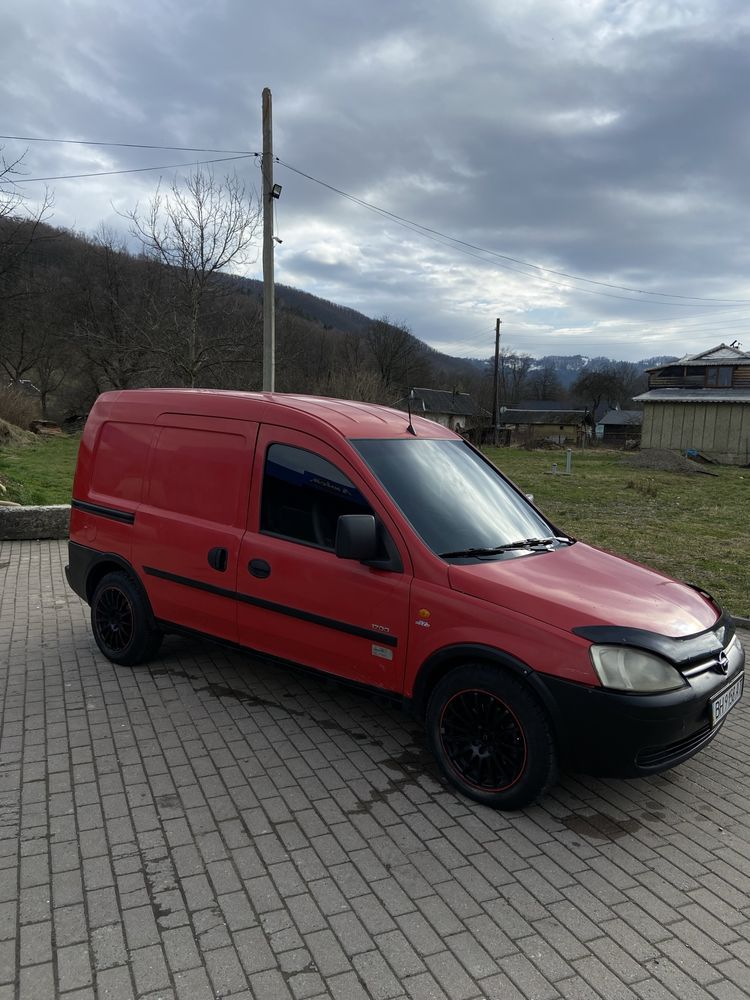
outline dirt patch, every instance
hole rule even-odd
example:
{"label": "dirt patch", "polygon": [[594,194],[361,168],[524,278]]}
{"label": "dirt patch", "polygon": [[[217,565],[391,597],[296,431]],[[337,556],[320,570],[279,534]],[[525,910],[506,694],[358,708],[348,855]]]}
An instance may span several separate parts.
{"label": "dirt patch", "polygon": [[636,454],[630,455],[623,459],[623,464],[635,468],[691,474],[702,474],[716,477],[717,473],[686,458],[678,452],[665,449],[645,449]]}

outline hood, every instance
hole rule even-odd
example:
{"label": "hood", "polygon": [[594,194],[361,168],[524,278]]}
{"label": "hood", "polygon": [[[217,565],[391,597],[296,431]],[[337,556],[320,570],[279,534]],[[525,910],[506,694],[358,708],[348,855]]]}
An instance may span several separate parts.
{"label": "hood", "polygon": [[709,629],[717,620],[720,611],[697,591],[658,572],[580,542],[551,551],[503,560],[489,560],[469,565],[450,565],[449,570],[450,585],[453,589],[568,631],[584,625],[610,625],[642,629],[675,638],[691,635]]}

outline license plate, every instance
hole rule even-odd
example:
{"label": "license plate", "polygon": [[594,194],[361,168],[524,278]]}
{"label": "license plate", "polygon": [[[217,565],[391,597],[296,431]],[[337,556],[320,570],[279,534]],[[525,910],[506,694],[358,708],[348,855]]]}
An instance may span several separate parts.
{"label": "license plate", "polygon": [[710,704],[711,710],[711,723],[713,727],[723,718],[740,699],[742,694],[743,688],[744,675],[742,675],[732,684],[717,696],[713,698]]}

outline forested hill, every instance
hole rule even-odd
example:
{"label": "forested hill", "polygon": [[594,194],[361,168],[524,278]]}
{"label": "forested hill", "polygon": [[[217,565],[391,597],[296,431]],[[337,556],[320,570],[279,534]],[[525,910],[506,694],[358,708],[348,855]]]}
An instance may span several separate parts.
{"label": "forested hill", "polygon": [[[129,253],[118,235],[104,231],[93,237],[0,215],[0,380],[33,384],[40,392],[43,405],[55,417],[84,414],[99,391],[155,384],[258,389],[262,380],[262,283],[195,266],[194,248],[177,248],[165,264],[154,251],[137,256]],[[386,317],[373,318],[300,290],[277,285],[276,389],[393,403],[414,386],[469,391],[486,410],[492,399],[491,359],[452,358],[426,346],[403,325]],[[505,348],[502,353],[499,379],[501,400],[511,405],[522,398],[578,400],[586,405],[590,389],[576,393],[584,373],[608,369],[607,398],[627,408],[644,366],[578,356],[537,359]]]}

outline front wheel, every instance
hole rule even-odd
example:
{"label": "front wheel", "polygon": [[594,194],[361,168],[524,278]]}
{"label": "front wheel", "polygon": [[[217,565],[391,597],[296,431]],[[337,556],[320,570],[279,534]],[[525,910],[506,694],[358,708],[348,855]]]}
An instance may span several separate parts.
{"label": "front wheel", "polygon": [[156,654],[163,638],[161,631],[156,628],[147,599],[133,579],[125,573],[120,571],[107,574],[97,585],[91,601],[91,621],[94,638],[101,652],[110,660],[120,665],[135,665],[148,660]]}
{"label": "front wheel", "polygon": [[460,667],[445,675],[437,684],[429,699],[426,716],[427,735],[436,759],[449,781],[468,797],[496,809],[519,809],[534,802],[553,784],[557,773],[557,756],[554,740],[546,714],[534,695],[515,677],[494,666],[478,664]]}

